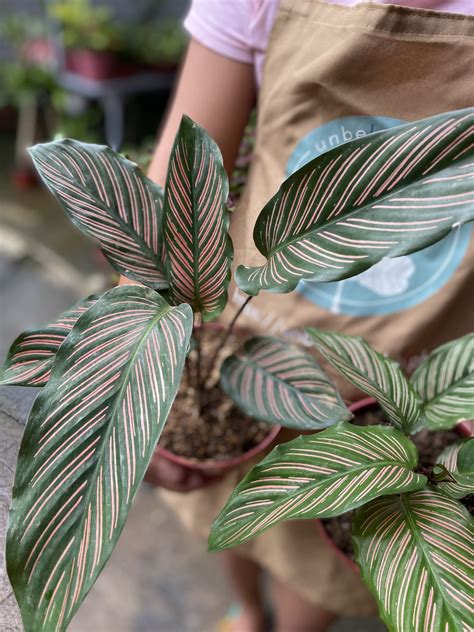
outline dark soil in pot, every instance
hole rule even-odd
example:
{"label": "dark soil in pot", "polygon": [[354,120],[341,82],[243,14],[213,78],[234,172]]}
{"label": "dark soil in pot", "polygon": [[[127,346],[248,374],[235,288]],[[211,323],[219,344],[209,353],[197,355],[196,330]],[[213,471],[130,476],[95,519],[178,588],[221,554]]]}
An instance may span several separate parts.
{"label": "dark soil in pot", "polygon": [[[424,429],[411,437],[417,448],[420,460],[419,467],[429,469],[434,466],[440,453],[449,445],[460,439],[459,435],[454,431],[433,432]],[[350,559],[354,561],[354,552],[351,537],[352,521],[354,510],[340,516],[322,520],[323,527],[338,548]],[[389,425],[383,416],[383,411],[379,408],[375,406],[356,412],[352,423],[360,426],[375,425]]]}
{"label": "dark soil in pot", "polygon": [[[183,373],[183,380],[160,440],[160,446],[176,455],[198,461],[222,461],[239,457],[256,446],[268,435],[272,428],[267,424],[254,420],[241,412],[224,392],[218,386],[218,370],[215,369],[209,382],[214,385],[210,390],[200,390],[201,404],[201,414],[199,410],[199,396],[196,386],[198,369],[197,364],[197,352],[194,348],[190,353],[188,366]],[[202,378],[208,374],[211,361],[226,333],[218,327],[205,327],[196,333],[201,337],[201,366],[199,371]],[[237,349],[242,341],[238,334],[231,335],[220,355],[222,360]]]}

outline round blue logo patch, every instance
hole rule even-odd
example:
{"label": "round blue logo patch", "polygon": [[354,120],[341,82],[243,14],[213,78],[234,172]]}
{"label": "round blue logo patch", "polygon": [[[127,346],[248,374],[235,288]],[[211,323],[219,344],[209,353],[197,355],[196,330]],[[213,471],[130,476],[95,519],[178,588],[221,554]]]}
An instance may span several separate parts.
{"label": "round blue logo patch", "polygon": [[[471,225],[465,225],[453,231],[442,240],[414,254],[395,258],[385,258],[368,270],[350,279],[333,283],[320,283],[312,281],[304,281],[299,284],[297,290],[313,302],[332,312],[356,316],[382,315],[405,310],[425,300],[438,291],[452,276],[466,254],[472,231]],[[332,121],[310,132],[301,139],[288,160],[287,176],[317,156],[345,142],[402,124],[404,121],[387,117],[351,116]]]}

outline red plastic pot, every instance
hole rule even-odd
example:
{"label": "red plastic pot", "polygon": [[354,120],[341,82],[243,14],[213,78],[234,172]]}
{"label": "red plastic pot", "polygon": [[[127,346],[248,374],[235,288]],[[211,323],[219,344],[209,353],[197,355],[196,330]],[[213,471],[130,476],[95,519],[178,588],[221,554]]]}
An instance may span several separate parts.
{"label": "red plastic pot", "polygon": [[[326,530],[322,521],[317,519],[316,526],[321,537],[326,543],[352,570],[358,573],[360,572],[358,567],[353,560],[347,557],[343,551],[336,545]],[[461,422],[456,426],[456,430],[461,436],[466,438],[474,436],[474,420]],[[372,407],[377,404],[376,400],[370,397],[369,398],[365,398],[349,406],[349,410],[354,414],[364,409]]]}
{"label": "red plastic pot", "polygon": [[139,69],[138,65],[128,62],[123,62],[115,53],[106,51],[96,51],[88,49],[67,49],[65,63],[67,70],[89,79],[97,81],[129,76],[137,72]]}
{"label": "red plastic pot", "polygon": [[21,191],[28,191],[39,186],[40,182],[36,173],[34,170],[27,166],[18,166],[13,169],[10,173],[10,179],[13,186],[16,190]]}
{"label": "red plastic pot", "polygon": [[[275,440],[281,430],[281,426],[269,426],[269,432],[263,440],[251,449],[239,456],[227,459],[212,460],[200,461],[196,459],[191,459],[177,455],[158,445],[157,453],[168,460],[190,471],[198,471],[204,475],[207,479],[219,478],[229,470],[234,468],[251,459],[268,448]],[[224,330],[223,326],[217,323],[206,324],[206,327],[219,331]],[[241,328],[234,330],[244,338],[250,333],[244,329]]]}

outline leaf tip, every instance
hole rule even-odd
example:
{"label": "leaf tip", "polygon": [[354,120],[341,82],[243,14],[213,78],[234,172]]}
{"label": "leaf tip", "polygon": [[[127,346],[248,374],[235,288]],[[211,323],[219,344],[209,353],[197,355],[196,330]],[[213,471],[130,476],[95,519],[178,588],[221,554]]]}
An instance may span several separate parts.
{"label": "leaf tip", "polygon": [[212,526],[210,534],[208,538],[207,548],[208,552],[213,553],[217,552],[225,548],[220,545],[219,541],[219,537],[217,533],[216,534],[217,526]]}
{"label": "leaf tip", "polygon": [[234,275],[235,281],[239,289],[246,294],[250,296],[257,296],[261,288],[254,286],[250,280],[250,273],[258,269],[258,267],[250,267],[239,265],[236,270]]}

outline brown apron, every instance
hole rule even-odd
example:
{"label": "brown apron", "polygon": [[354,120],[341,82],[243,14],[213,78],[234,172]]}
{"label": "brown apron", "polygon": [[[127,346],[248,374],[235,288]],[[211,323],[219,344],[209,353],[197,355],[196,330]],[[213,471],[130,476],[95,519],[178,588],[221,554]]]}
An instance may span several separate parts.
{"label": "brown apron", "polygon": [[[283,0],[273,29],[266,57],[263,84],[260,92],[255,155],[243,199],[233,218],[231,229],[237,263],[260,264],[261,258],[253,243],[252,230],[259,212],[287,175],[318,154],[340,143],[407,121],[474,105],[474,17],[366,3],[350,8],[309,0]],[[363,336],[379,350],[390,354],[412,370],[421,356],[438,344],[471,331],[474,311],[474,243],[471,226],[464,226],[430,248],[411,256],[385,260],[361,276],[335,284],[305,283],[289,295],[260,294],[246,309],[246,325],[265,333],[291,335],[305,343],[304,326],[315,326]],[[372,611],[372,603],[360,581],[319,538],[312,521],[300,521],[280,524],[240,548],[313,602],[340,614],[363,614]],[[211,523],[243,471],[234,471],[214,486],[185,496],[165,493],[188,526],[206,535]],[[231,288],[232,310],[245,299],[235,287]],[[348,400],[356,395],[339,383]]]}
{"label": "brown apron", "polygon": [[[282,0],[280,12],[271,35],[260,96],[255,156],[242,202],[233,219],[232,232],[236,262],[255,266],[263,261],[253,242],[252,231],[259,212],[288,174],[320,153],[342,142],[404,122],[474,105],[474,18],[400,7],[366,3],[350,8],[307,0]],[[265,333],[290,334],[305,342],[303,327],[314,326],[363,336],[381,352],[387,353],[411,371],[423,355],[440,344],[472,330],[474,310],[474,243],[471,224],[454,232],[439,243],[414,255],[386,260],[354,279],[332,284],[302,283],[295,293],[280,295],[263,292],[247,307],[248,325]],[[234,307],[246,298],[234,287],[230,289]],[[352,399],[351,390],[342,382],[340,387],[347,399]]]}

